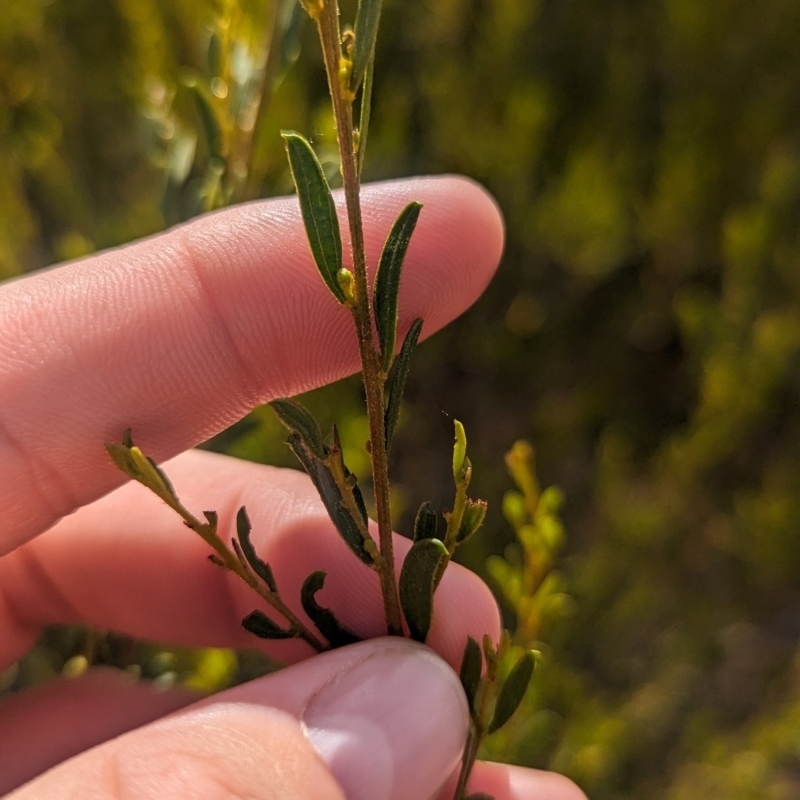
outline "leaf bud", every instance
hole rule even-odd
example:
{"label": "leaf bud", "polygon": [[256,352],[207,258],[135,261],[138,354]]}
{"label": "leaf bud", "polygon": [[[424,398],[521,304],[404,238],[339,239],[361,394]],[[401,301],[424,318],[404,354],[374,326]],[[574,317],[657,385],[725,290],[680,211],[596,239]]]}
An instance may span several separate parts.
{"label": "leaf bud", "polygon": [[354,290],[355,284],[354,274],[348,268],[340,268],[337,273],[337,282],[343,293],[346,299],[346,303],[352,307],[355,307],[356,303]]}

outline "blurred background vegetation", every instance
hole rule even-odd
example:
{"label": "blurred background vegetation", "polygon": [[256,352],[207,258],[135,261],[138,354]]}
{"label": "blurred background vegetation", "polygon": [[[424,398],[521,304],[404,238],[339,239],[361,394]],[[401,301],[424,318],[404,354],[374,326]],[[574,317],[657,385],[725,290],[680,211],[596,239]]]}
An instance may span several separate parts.
{"label": "blurred background vegetation", "polygon": [[[534,443],[541,482],[562,487],[568,540],[558,570],[572,600],[545,617],[540,634],[546,656],[525,718],[489,747],[494,756],[566,773],[594,799],[789,800],[800,796],[800,89],[800,5],[794,0],[605,0],[387,0],[379,48],[367,179],[459,171],[484,183],[498,199],[508,222],[508,248],[497,278],[474,310],[420,349],[396,453],[397,503],[406,513],[432,494],[437,509],[449,503],[448,458],[454,414],[468,427],[477,494],[490,500],[489,533],[468,554],[469,565],[485,574],[486,557],[503,552],[515,535],[499,510],[510,483],[502,455],[519,436]],[[0,15],[0,273],[7,277],[134,239],[224,202],[283,193],[291,186],[277,129],[293,127],[312,135],[323,152],[335,143],[313,31],[295,24],[288,1],[267,0],[5,0]],[[250,458],[291,465],[272,416],[260,410],[209,445]],[[364,441],[358,386],[351,380],[308,399],[323,418],[331,401],[348,409],[343,425],[348,442]],[[33,658],[55,670],[81,634],[56,630]],[[231,673],[232,654],[205,655],[191,667],[201,686]],[[225,161],[203,135],[204,100],[221,113]],[[183,656],[158,666],[135,649],[143,674],[173,669]],[[266,76],[258,72],[269,38],[275,39]],[[261,116],[251,115],[259,93],[267,98]],[[224,85],[207,81],[215,72],[227,70]],[[20,669],[6,683],[20,686]]]}

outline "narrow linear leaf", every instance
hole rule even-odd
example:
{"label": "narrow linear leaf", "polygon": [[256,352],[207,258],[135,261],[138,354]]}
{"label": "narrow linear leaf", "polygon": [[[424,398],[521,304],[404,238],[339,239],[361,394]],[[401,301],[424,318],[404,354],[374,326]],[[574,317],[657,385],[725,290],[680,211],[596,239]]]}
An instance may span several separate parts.
{"label": "narrow linear leaf", "polygon": [[218,32],[214,30],[209,39],[206,57],[208,74],[214,76],[218,76],[222,74],[222,44],[220,36]]}
{"label": "narrow linear leaf", "polygon": [[437,538],[438,516],[432,509],[429,502],[425,502],[420,507],[415,518],[413,540],[418,541],[425,539]]}
{"label": "narrow linear leaf", "polygon": [[277,593],[277,586],[270,566],[258,556],[252,544],[250,535],[251,531],[251,524],[245,507],[243,506],[238,510],[236,522],[238,541],[243,555],[247,562],[253,570],[265,583],[272,593]]}
{"label": "narrow linear leaf", "polygon": [[221,124],[215,110],[211,92],[201,81],[198,77],[192,77],[184,82],[193,99],[210,154],[219,158],[224,158],[224,141]]}
{"label": "narrow linear leaf", "polygon": [[501,686],[498,696],[493,717],[488,729],[488,733],[492,733],[502,727],[513,715],[521,703],[527,690],[534,671],[535,661],[532,653],[526,652],[516,663]]}
{"label": "narrow linear leaf", "polygon": [[286,441],[311,478],[319,494],[333,523],[349,548],[357,555],[362,562],[370,566],[374,565],[374,559],[366,550],[361,528],[342,502],[342,496],[331,471],[322,461],[314,456],[305,446],[299,434],[291,433]]}
{"label": "narrow linear leaf", "polygon": [[272,639],[270,640],[296,638],[296,634],[291,630],[282,628],[265,614],[259,610],[255,610],[246,616],[242,621],[242,625],[246,630],[263,639]]}
{"label": "narrow linear leaf", "polygon": [[333,613],[328,609],[320,606],[315,599],[315,594],[323,588],[327,574],[323,571],[315,571],[306,578],[301,589],[301,600],[303,608],[318,630],[328,641],[333,648],[341,647],[360,641],[359,637],[345,626],[341,624]]}
{"label": "narrow linear leaf", "polygon": [[275,74],[275,89],[279,85],[288,70],[299,58],[301,51],[302,35],[307,18],[308,10],[303,2],[297,3],[292,0],[283,0],[279,9],[279,17],[281,34],[279,38],[279,54]]}
{"label": "narrow linear leaf", "polygon": [[474,500],[468,499],[456,539],[457,544],[463,544],[477,532],[483,523],[487,512],[487,503],[482,500]]}
{"label": "narrow linear leaf", "polygon": [[390,369],[394,356],[398,316],[398,302],[401,272],[406,253],[422,207],[422,203],[412,202],[403,209],[394,224],[386,240],[380,259],[374,282],[373,295],[374,313],[382,357],[382,367],[385,373]]}
{"label": "narrow linear leaf", "polygon": [[336,458],[344,476],[347,481],[354,500],[365,526],[368,522],[368,514],[363,494],[358,484],[358,480],[356,475],[350,471],[344,461],[343,454],[343,450],[337,426],[334,423],[333,430],[333,447],[329,458]]}
{"label": "narrow linear leaf", "polygon": [[359,124],[358,131],[358,174],[360,179],[362,173],[368,139],[369,129],[371,118],[371,113],[372,91],[374,80],[374,57],[368,61],[367,69],[364,76],[360,102]]}
{"label": "narrow linear leaf", "polygon": [[474,704],[475,698],[480,682],[483,664],[480,646],[476,640],[470,636],[467,641],[462,659],[460,670],[460,679],[468,700],[470,711],[474,713]]}
{"label": "narrow linear leaf", "polygon": [[404,561],[399,581],[399,596],[402,609],[412,638],[423,643],[429,632],[433,616],[434,578],[441,564],[445,563],[449,556],[444,544],[437,539],[424,539],[413,544]]}
{"label": "narrow linear leaf", "polygon": [[458,420],[454,420],[455,438],[453,453],[453,473],[454,479],[457,485],[463,482],[467,468],[467,459],[466,455],[467,447],[467,442],[465,430],[463,424]]}
{"label": "narrow linear leaf", "polygon": [[423,324],[423,319],[416,319],[412,324],[405,338],[400,351],[395,361],[392,375],[387,392],[387,404],[385,414],[386,449],[389,450],[399,418],[401,404],[410,367],[411,357],[419,339]]}
{"label": "narrow linear leaf", "polygon": [[359,0],[355,21],[354,29],[355,39],[351,83],[351,91],[356,92],[365,74],[368,64],[373,57],[381,13],[382,0]]}
{"label": "narrow linear leaf", "polygon": [[306,232],[315,262],[323,280],[339,303],[346,303],[346,296],[337,279],[337,275],[342,266],[342,243],[338,219],[331,191],[321,166],[309,142],[297,132],[285,131],[281,133],[284,138],[292,174],[297,191]]}
{"label": "narrow linear leaf", "polygon": [[297,401],[285,399],[273,400],[270,405],[276,413],[280,420],[289,431],[299,434],[308,449],[318,458],[323,459],[327,457],[329,451],[324,443],[320,426],[310,411]]}

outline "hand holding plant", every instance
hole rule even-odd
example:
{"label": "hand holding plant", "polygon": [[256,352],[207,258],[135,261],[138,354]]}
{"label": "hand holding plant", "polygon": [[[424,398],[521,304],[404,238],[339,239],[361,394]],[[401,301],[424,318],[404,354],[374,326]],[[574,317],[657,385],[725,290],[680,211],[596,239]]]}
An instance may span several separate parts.
{"label": "hand holding plant", "polygon": [[[207,434],[231,419],[216,386],[235,396],[228,409],[292,393],[328,378],[350,363],[333,303],[323,311],[314,298],[320,287],[297,299],[305,264],[299,258],[294,281],[285,258],[265,283],[269,290],[249,305],[270,334],[257,344],[243,325],[248,302],[232,293],[234,275],[214,274],[214,250],[221,246],[209,233],[216,223],[228,245],[245,229],[226,226],[224,216],[173,235],[167,245],[187,253],[173,263],[179,285],[186,272],[200,300],[199,309],[210,313],[194,331],[177,336],[197,370],[188,374],[199,430],[185,419],[168,433],[155,426],[150,406],[170,425],[169,385],[150,371],[167,361],[150,355],[137,367],[135,358],[108,374],[124,381],[113,407],[114,393],[78,411],[94,408],[105,430],[122,416],[136,432],[136,444],[128,431],[120,444],[108,444],[113,460],[182,517],[212,551],[208,556],[220,570],[210,582],[219,588],[202,597],[169,558],[151,560],[163,545],[161,523],[136,518],[129,489],[87,508],[107,527],[109,518],[116,520],[113,551],[98,562],[116,597],[126,585],[134,596],[104,612],[102,603],[88,602],[86,618],[140,636],[198,643],[193,630],[214,641],[214,622],[231,622],[211,600],[246,586],[262,599],[263,606],[241,615],[244,629],[270,642],[269,651],[289,662],[303,654],[303,646],[320,652],[381,633],[404,633],[439,650],[459,670],[468,705],[440,661],[401,641],[365,642],[340,654],[328,653],[306,668],[266,678],[211,702],[212,709],[224,700],[281,709],[304,723],[307,736],[329,768],[281,774],[285,787],[251,775],[238,753],[222,758],[213,723],[207,731],[203,706],[128,736],[123,747],[135,753],[151,737],[163,737],[167,759],[188,726],[203,740],[194,751],[221,760],[222,771],[246,792],[293,791],[310,780],[307,796],[334,798],[339,790],[330,782],[331,773],[348,797],[428,797],[452,768],[468,726],[467,746],[454,797],[467,798],[467,783],[482,736],[501,727],[511,717],[526,689],[535,663],[530,653],[516,654],[510,667],[507,658],[513,651],[507,636],[497,645],[495,610],[477,582],[465,573],[444,573],[456,548],[480,528],[486,505],[468,495],[472,471],[463,427],[456,421],[453,456],[454,505],[440,534],[431,508],[421,505],[411,545],[398,543],[397,561],[389,512],[388,455],[413,350],[424,326],[420,315],[409,325],[400,306],[401,275],[426,194],[442,182],[416,184],[417,196],[403,206],[384,241],[373,282],[368,282],[369,229],[362,208],[360,173],[369,120],[369,87],[380,3],[362,2],[353,33],[340,31],[336,4],[312,1],[303,4],[319,28],[339,137],[352,263],[344,259],[339,214],[312,146],[299,133],[284,133],[310,251],[325,286],[354,323],[370,422],[370,451],[377,526],[368,523],[366,504],[355,475],[346,467],[336,428],[329,437],[302,406],[285,399],[274,401],[274,409],[289,429],[289,444],[310,476],[333,525],[348,549],[331,541],[324,525],[302,524],[303,513],[294,512],[282,521],[275,509],[309,492],[294,476],[286,479],[284,498],[266,502],[267,518],[257,502],[196,514],[198,488],[204,488],[202,503],[229,468],[207,456],[187,460],[180,490],[138,443],[152,438],[156,455],[184,447],[187,439]],[[298,765],[308,747],[298,740],[294,725],[255,725],[238,713],[222,727],[235,730],[238,726],[269,747],[246,763],[260,760],[266,773],[275,754],[286,748],[286,758]],[[113,283],[109,274],[149,288],[148,278],[162,275],[147,248],[93,261],[89,266]],[[136,713],[121,714],[99,730],[88,724],[73,753],[182,704],[181,698],[136,703]],[[80,792],[86,787],[81,776],[104,770],[115,748],[102,747],[41,779],[32,791],[61,790],[66,779]],[[485,266],[491,267],[500,251],[495,211],[472,189],[471,212],[482,219]],[[425,294],[423,280],[408,304],[427,313],[426,333],[449,316],[440,298]],[[221,504],[256,493],[264,504],[263,472],[257,483],[232,469]],[[64,745],[13,761],[18,779],[64,757]],[[22,541],[46,523],[23,492],[11,512],[18,514]],[[129,568],[114,574],[115,560],[125,559],[125,540],[150,557],[137,581]],[[391,722],[395,715],[426,717],[425,734],[437,743],[432,751],[413,730]],[[63,580],[80,597],[88,586],[74,581],[82,563],[62,553]],[[442,268],[443,211],[435,212],[427,234]],[[158,292],[142,305],[119,304],[134,321],[138,314],[158,316]],[[548,779],[521,772],[515,786],[490,789],[501,800],[525,785]],[[58,552],[59,536],[74,538],[74,517],[53,529]],[[481,286],[481,280],[459,287],[452,310]],[[109,334],[106,310],[118,306],[102,302],[95,310],[102,321],[96,333]],[[193,334],[213,332],[211,347],[200,356]],[[487,798],[490,771],[476,776],[479,791],[469,798]],[[369,598],[376,587],[370,578],[378,578],[383,623],[375,618],[376,605]],[[161,610],[164,617],[144,619],[141,596]],[[158,796],[170,796],[170,772],[157,781]],[[26,590],[10,570],[10,597]],[[279,365],[260,372],[255,364],[273,357]],[[306,531],[275,536],[282,523]],[[319,339],[321,321],[336,334],[333,339]],[[67,449],[73,471],[80,464],[79,450]],[[360,119],[354,126],[353,101],[360,95]],[[33,547],[19,548],[12,557],[23,561]],[[217,249],[230,269],[230,249]],[[375,758],[382,746],[392,765]],[[186,370],[175,349],[170,362]],[[98,706],[104,690],[88,694]],[[259,525],[271,531],[265,547]],[[66,503],[81,505],[77,490]],[[424,245],[418,245],[417,263],[423,263]],[[168,470],[181,477],[181,461]],[[273,491],[285,480],[272,475]],[[10,657],[20,645],[10,638]],[[243,583],[229,588],[228,575]],[[86,352],[64,343],[71,354]],[[29,292],[43,285],[28,280]],[[99,547],[92,548],[91,560],[98,560]],[[130,690],[110,689],[118,698]],[[415,240],[425,241],[424,224]]]}

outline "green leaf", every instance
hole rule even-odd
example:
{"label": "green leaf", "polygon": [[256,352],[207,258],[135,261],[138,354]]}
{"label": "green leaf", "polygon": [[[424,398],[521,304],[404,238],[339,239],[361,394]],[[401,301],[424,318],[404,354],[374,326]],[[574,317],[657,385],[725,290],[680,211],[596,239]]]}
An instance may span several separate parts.
{"label": "green leaf", "polygon": [[476,640],[470,636],[467,641],[462,659],[460,670],[460,679],[468,700],[470,711],[474,713],[474,704],[475,698],[480,682],[483,664],[480,646]]}
{"label": "green leaf", "polygon": [[165,473],[161,470],[153,459],[145,455],[140,448],[133,443],[129,428],[123,435],[123,444],[105,443],[105,448],[117,467],[131,478],[141,483],[148,488],[173,507],[179,502],[173,487]]}
{"label": "green leaf", "polygon": [[212,76],[220,76],[222,73],[222,47],[221,38],[218,32],[214,30],[209,39],[206,57],[208,74]]}
{"label": "green leaf", "polygon": [[457,485],[463,482],[466,475],[468,461],[466,457],[467,441],[464,426],[460,421],[454,419],[455,437],[455,442],[453,452],[453,471],[454,479]]}
{"label": "green leaf", "polygon": [[285,399],[271,401],[270,405],[276,413],[280,420],[289,431],[299,434],[307,448],[318,458],[323,459],[327,457],[329,451],[324,442],[320,427],[313,415],[301,404],[296,401]]}
{"label": "green leaf", "polygon": [[285,131],[281,133],[285,141],[290,166],[300,203],[303,220],[314,260],[324,281],[337,300],[344,304],[347,299],[338,281],[337,275],[342,266],[342,244],[336,208],[322,168],[309,142],[297,132]]}
{"label": "green leaf", "polygon": [[404,561],[399,581],[399,596],[403,612],[412,638],[423,643],[429,632],[433,616],[433,600],[435,576],[441,565],[450,557],[444,545],[439,539],[424,539],[413,544]]}
{"label": "green leaf", "polygon": [[210,154],[219,158],[224,159],[224,141],[222,127],[214,107],[213,95],[199,77],[193,76],[183,82],[192,96]]}
{"label": "green leaf", "polygon": [[358,636],[339,622],[333,613],[329,609],[322,607],[316,602],[315,594],[323,588],[327,573],[323,571],[315,571],[306,578],[301,589],[301,600],[303,608],[318,630],[328,641],[333,648],[341,647],[360,641]]}
{"label": "green leaf", "polygon": [[243,555],[247,562],[253,570],[265,583],[272,593],[277,593],[277,586],[270,566],[257,555],[250,538],[251,524],[245,508],[243,505],[238,511],[236,521],[238,541]]}
{"label": "green leaf", "polygon": [[296,634],[290,630],[282,628],[265,614],[259,610],[255,610],[245,617],[242,621],[242,625],[246,630],[263,639],[272,639],[270,640],[296,638]]}
{"label": "green leaf", "polygon": [[425,502],[420,507],[417,513],[414,525],[414,532],[413,537],[414,541],[419,541],[424,539],[437,538],[438,516],[432,509],[429,502]]}
{"label": "green leaf", "polygon": [[493,717],[488,729],[490,734],[502,727],[510,719],[521,703],[528,688],[535,666],[535,660],[532,652],[526,652],[516,663],[501,686],[498,696]]}
{"label": "green leaf", "polygon": [[422,329],[423,319],[416,319],[412,324],[404,340],[403,344],[395,362],[392,375],[387,389],[387,403],[384,420],[385,424],[386,448],[388,452],[399,418],[401,404],[410,367],[411,357],[416,346]]}
{"label": "green leaf", "polygon": [[382,0],[359,0],[354,27],[355,38],[351,79],[351,91],[356,92],[365,74],[368,64],[373,57],[381,13]]}
{"label": "green leaf", "polygon": [[275,84],[273,91],[277,88],[289,68],[298,60],[301,50],[302,37],[307,17],[307,12],[302,3],[298,3],[293,0],[282,0],[278,13],[279,29],[281,33],[279,40],[279,53],[278,62],[275,73]]}
{"label": "green leaf", "polygon": [[456,539],[457,544],[462,544],[474,535],[484,522],[487,510],[487,503],[482,500],[474,500],[468,499]]}
{"label": "green leaf", "polygon": [[334,423],[333,430],[333,446],[328,463],[330,463],[330,458],[336,458],[344,476],[350,488],[353,498],[365,525],[368,523],[368,513],[362,491],[358,485],[357,476],[350,471],[346,465],[343,458],[343,450],[337,426]]}
{"label": "green leaf", "polygon": [[361,177],[366,150],[371,116],[372,89],[374,81],[374,59],[370,59],[363,81],[363,87],[361,95],[358,134],[358,175],[360,179]]}
{"label": "green leaf", "polygon": [[401,272],[405,256],[422,207],[419,202],[412,202],[400,213],[387,238],[380,259],[374,282],[373,297],[374,311],[382,357],[382,368],[386,373],[390,369],[394,356],[398,316],[398,302]]}
{"label": "green leaf", "polygon": [[319,494],[333,523],[346,543],[362,562],[370,566],[374,565],[374,560],[366,548],[362,529],[342,501],[342,496],[331,470],[307,448],[299,434],[293,433],[288,436],[287,442],[311,478]]}

